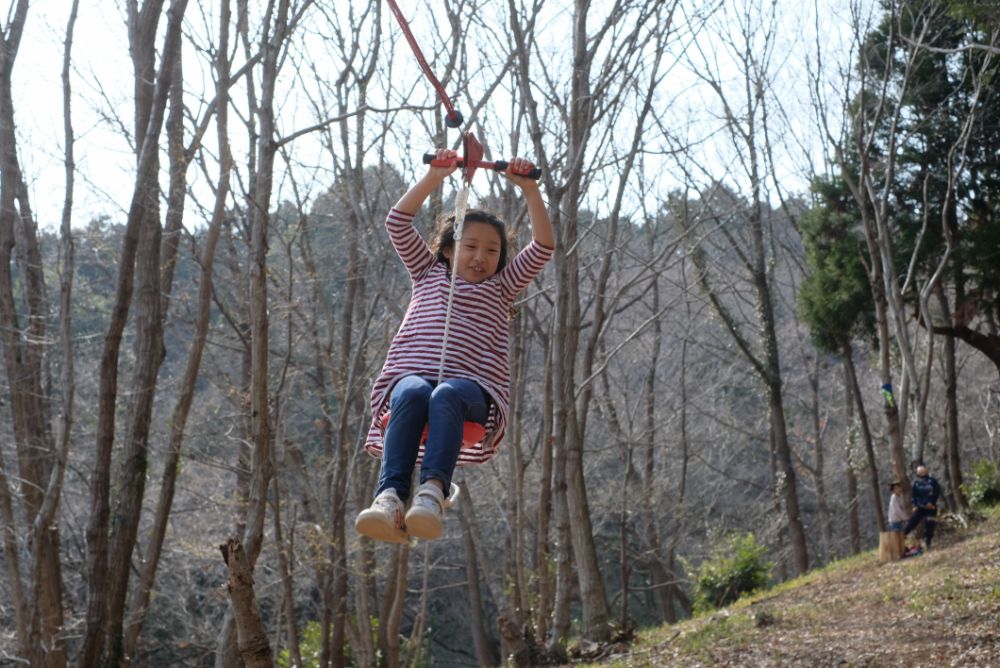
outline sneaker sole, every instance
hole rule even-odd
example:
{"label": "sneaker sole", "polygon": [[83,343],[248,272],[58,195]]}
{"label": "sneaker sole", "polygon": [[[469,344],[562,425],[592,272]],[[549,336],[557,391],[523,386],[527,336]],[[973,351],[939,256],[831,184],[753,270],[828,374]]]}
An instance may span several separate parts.
{"label": "sneaker sole", "polygon": [[443,526],[440,517],[432,513],[422,511],[415,507],[408,512],[405,519],[407,532],[410,536],[426,540],[431,540],[439,538],[443,532]]}
{"label": "sneaker sole", "polygon": [[386,524],[382,517],[378,515],[368,515],[363,511],[357,518],[355,522],[355,527],[358,533],[365,536],[378,541],[399,544],[407,543],[408,539],[406,532],[393,526]]}

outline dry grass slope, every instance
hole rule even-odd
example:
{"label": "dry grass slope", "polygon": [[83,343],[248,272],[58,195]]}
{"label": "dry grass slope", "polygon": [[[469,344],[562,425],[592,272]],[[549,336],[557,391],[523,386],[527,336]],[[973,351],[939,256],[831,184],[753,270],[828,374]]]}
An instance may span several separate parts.
{"label": "dry grass slope", "polygon": [[817,667],[828,666],[845,667],[1000,666],[1000,509],[994,509],[965,529],[943,530],[933,550],[922,556],[879,565],[876,550],[834,564],[725,609],[680,624],[643,632],[628,653],[609,657],[599,665],[621,668],[656,667]]}

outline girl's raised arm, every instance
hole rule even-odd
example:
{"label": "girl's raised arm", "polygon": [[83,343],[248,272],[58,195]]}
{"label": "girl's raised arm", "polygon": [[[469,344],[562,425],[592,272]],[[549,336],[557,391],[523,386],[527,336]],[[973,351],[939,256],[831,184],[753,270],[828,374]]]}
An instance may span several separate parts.
{"label": "girl's raised arm", "polygon": [[549,249],[554,249],[555,245],[554,235],[548,215],[546,206],[542,199],[539,189],[537,180],[521,176],[530,172],[535,167],[532,162],[523,158],[514,158],[510,163],[505,175],[520,188],[524,196],[527,206],[533,241]]}

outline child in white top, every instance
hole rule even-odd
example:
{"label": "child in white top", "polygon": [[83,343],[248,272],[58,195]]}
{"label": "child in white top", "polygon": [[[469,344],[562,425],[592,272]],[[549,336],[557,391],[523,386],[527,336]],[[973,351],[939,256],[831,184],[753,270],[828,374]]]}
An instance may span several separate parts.
{"label": "child in white top", "polygon": [[888,527],[889,531],[902,532],[905,524],[909,517],[903,505],[902,486],[898,481],[890,483],[889,488],[891,493],[888,516]]}

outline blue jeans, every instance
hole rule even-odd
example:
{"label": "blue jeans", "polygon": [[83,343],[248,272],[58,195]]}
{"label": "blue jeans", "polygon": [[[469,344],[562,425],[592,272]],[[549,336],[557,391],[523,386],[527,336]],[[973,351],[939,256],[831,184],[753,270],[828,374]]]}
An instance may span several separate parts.
{"label": "blue jeans", "polygon": [[904,528],[904,533],[909,534],[915,529],[922,519],[924,522],[924,540],[929,547],[933,536],[936,523],[935,518],[937,512],[936,508],[931,509],[918,507],[914,511],[909,520]]}
{"label": "blue jeans", "polygon": [[902,520],[897,522],[888,522],[888,530],[894,532],[902,532],[905,524]]}
{"label": "blue jeans", "polygon": [[476,383],[466,379],[445,379],[440,384],[420,376],[410,375],[399,380],[392,389],[390,397],[391,417],[384,436],[381,469],[376,495],[391,487],[404,502],[409,498],[412,474],[416,463],[424,425],[429,426],[420,475],[420,484],[432,479],[440,480],[448,491],[461,447],[464,421],[474,421],[485,425],[489,406],[488,394]]}

